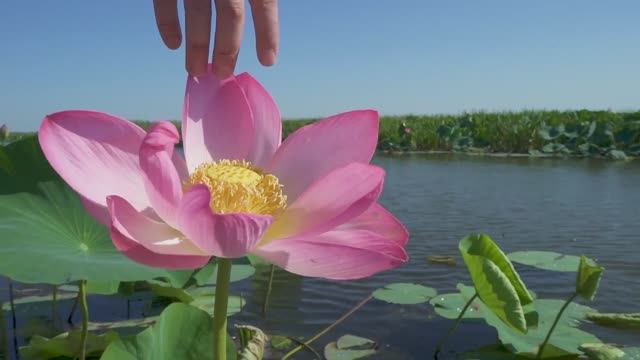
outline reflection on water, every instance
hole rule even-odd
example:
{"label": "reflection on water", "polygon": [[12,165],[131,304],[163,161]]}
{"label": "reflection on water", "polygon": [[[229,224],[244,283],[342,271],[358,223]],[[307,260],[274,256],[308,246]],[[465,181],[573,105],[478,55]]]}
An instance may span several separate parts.
{"label": "reflection on water", "polygon": [[[507,251],[526,250],[550,250],[572,254],[584,254],[598,260],[606,269],[599,293],[592,305],[602,311],[640,312],[640,249],[640,162],[621,163],[597,160],[505,158],[490,158],[448,155],[410,156],[378,156],[374,162],[386,169],[387,175],[382,203],[401,219],[412,234],[407,248],[412,260],[405,266],[361,281],[341,282],[299,278],[282,271],[276,272],[269,311],[265,319],[260,314],[270,268],[259,269],[253,281],[236,284],[232,290],[249,294],[245,311],[234,318],[234,322],[253,323],[274,334],[311,335],[331,323],[377,288],[391,282],[415,282],[434,287],[443,292],[454,291],[457,282],[469,282],[465,267],[431,264],[426,261],[427,255],[453,255],[461,265],[457,249],[457,241],[469,232],[488,232]],[[427,305],[395,306],[372,300],[349,319],[319,341],[318,348],[347,332],[375,339],[382,344],[381,359],[421,359],[433,350],[438,339],[451,322],[436,317]],[[541,297],[565,298],[570,294],[576,276],[572,273],[554,273],[518,266],[525,281]],[[464,323],[449,348],[464,350],[496,340],[495,332],[481,322]],[[595,327],[586,327],[606,341],[640,345],[638,334]]]}
{"label": "reflection on water", "polygon": [[[261,313],[270,267],[259,267],[252,279],[232,284],[232,293],[243,295],[248,302],[242,312],[231,319],[230,323],[251,323],[271,334],[309,336],[330,324],[376,289],[392,282],[415,282],[437,288],[441,293],[454,291],[458,282],[470,283],[457,251],[458,240],[470,232],[488,232],[506,251],[527,250],[550,250],[571,254],[584,254],[598,260],[606,269],[599,293],[593,306],[604,312],[640,312],[640,162],[512,158],[490,158],[447,155],[379,157],[374,162],[387,170],[387,177],[381,202],[402,220],[412,234],[407,248],[412,260],[406,266],[359,281],[342,282],[303,278],[281,271],[275,272],[269,310],[265,318]],[[436,316],[428,305],[396,306],[372,300],[346,321],[317,342],[316,349],[346,333],[368,337],[379,342],[382,350],[376,359],[425,359],[451,323]],[[541,297],[565,298],[571,292],[575,278],[574,273],[552,273],[525,267],[518,267],[524,281]],[[448,350],[460,351],[489,343],[496,339],[495,331],[481,322],[463,322],[455,338],[449,342]],[[127,304],[125,300],[94,295],[90,300],[93,321],[102,321],[126,318]],[[605,341],[639,346],[640,340],[637,333],[587,326],[585,330],[594,332]],[[458,266],[431,264],[426,261],[428,255],[450,255],[456,258]],[[147,311],[142,302],[131,302],[132,315]],[[67,314],[72,303],[67,301],[59,305],[61,314]],[[0,299],[7,299],[5,285],[0,287]],[[19,326],[24,325],[29,315],[19,317]],[[49,308],[45,307],[31,315],[46,314]],[[299,359],[312,358],[301,351]]]}

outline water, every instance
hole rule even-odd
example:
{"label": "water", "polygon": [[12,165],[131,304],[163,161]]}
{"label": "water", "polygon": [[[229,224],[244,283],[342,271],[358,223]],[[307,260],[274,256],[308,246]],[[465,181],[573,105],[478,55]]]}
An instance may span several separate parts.
{"label": "water", "polygon": [[[284,272],[276,272],[269,311],[265,319],[260,313],[269,269],[261,269],[252,280],[234,286],[235,293],[246,293],[248,302],[245,312],[234,318],[235,322],[253,323],[271,333],[311,335],[331,323],[377,288],[393,282],[414,282],[437,288],[442,293],[455,291],[457,282],[471,283],[457,251],[458,240],[472,232],[487,232],[508,252],[519,250],[546,250],[590,256],[607,268],[599,292],[592,305],[603,312],[640,312],[640,162],[622,163],[591,160],[492,158],[446,155],[429,156],[379,156],[374,162],[388,171],[381,203],[399,217],[411,233],[407,249],[411,259],[405,266],[360,281],[338,282],[315,279],[302,279]],[[400,359],[423,359],[433,352],[436,343],[451,323],[436,316],[428,305],[405,306],[389,305],[374,299],[320,341],[317,349],[347,333],[368,337],[379,342],[383,350],[377,358]],[[548,272],[518,265],[518,270],[529,287],[541,297],[566,298],[574,285],[575,274]],[[448,347],[460,351],[495,341],[495,331],[480,322],[463,323]],[[584,327],[605,341],[640,346],[639,332],[621,331],[592,326]],[[456,257],[458,266],[428,264],[426,257],[430,255],[450,255]]]}
{"label": "water", "polygon": [[[341,282],[301,278],[282,271],[276,271],[267,317],[261,315],[269,268],[259,268],[253,278],[232,285],[232,293],[243,295],[247,301],[243,312],[231,318],[230,323],[247,323],[258,326],[270,334],[309,336],[330,324],[376,289],[392,282],[413,282],[437,288],[440,293],[453,292],[457,283],[471,283],[457,251],[458,240],[472,232],[487,232],[508,252],[519,250],[549,250],[570,254],[584,254],[595,259],[606,268],[599,292],[591,305],[603,312],[640,312],[640,206],[640,161],[622,163],[609,161],[512,158],[490,158],[448,155],[426,156],[378,156],[374,162],[388,171],[381,203],[399,217],[412,234],[407,249],[412,259],[405,266],[359,281]],[[399,306],[371,300],[355,314],[317,342],[316,349],[321,350],[327,342],[347,333],[371,338],[381,344],[378,359],[429,359],[438,340],[452,323],[435,315],[429,305]],[[518,266],[521,275],[530,288],[541,297],[566,298],[574,285],[575,274],[550,272]],[[497,335],[493,329],[479,322],[463,322],[443,358],[453,357],[451,351],[463,351],[495,341]],[[96,296],[90,298],[91,317],[95,321],[126,317],[126,301],[116,298]],[[614,330],[595,326],[584,326],[585,330],[593,332],[604,341],[640,346],[638,332]],[[430,264],[425,260],[428,255],[450,255],[456,258],[458,266]],[[139,314],[142,309],[141,303],[132,303],[131,314]],[[60,304],[61,313],[68,313],[70,302]],[[313,358],[308,353],[300,352],[296,359]],[[19,320],[19,326],[28,320]]]}

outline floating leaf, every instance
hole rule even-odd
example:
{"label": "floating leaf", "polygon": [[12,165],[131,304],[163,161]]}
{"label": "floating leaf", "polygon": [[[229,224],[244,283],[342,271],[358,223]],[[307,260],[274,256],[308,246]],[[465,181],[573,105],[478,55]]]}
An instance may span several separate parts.
{"label": "floating leaf", "polygon": [[395,304],[418,304],[425,303],[433,297],[437,295],[437,291],[433,288],[411,283],[393,283],[385,286],[385,288],[375,290],[373,293],[373,298]]}
{"label": "floating leaf", "polygon": [[582,255],[580,259],[579,269],[577,274],[576,287],[576,292],[582,297],[587,300],[593,300],[599,284],[601,276],[604,270],[604,268],[598,265],[592,260]]}
{"label": "floating leaf", "polygon": [[246,256],[251,265],[255,267],[255,266],[266,265],[270,265],[270,263],[263,259],[255,255],[251,254],[250,254]]}
{"label": "floating leaf", "polygon": [[456,263],[455,258],[451,256],[428,256],[427,259],[428,262],[443,264],[451,265],[455,265]]}
{"label": "floating leaf", "polygon": [[117,251],[112,244],[106,228],[98,223],[87,214],[77,195],[61,183],[50,182],[39,185],[43,196],[25,193],[0,196],[0,229],[3,235],[2,247],[0,247],[0,273],[15,280],[27,283],[40,283],[61,284],[82,279],[99,282],[143,280],[165,275],[167,271],[147,267],[133,262]]}
{"label": "floating leaf", "polygon": [[[182,303],[175,303],[168,306],[162,313],[157,323],[132,338],[120,338],[109,345],[100,360],[141,360],[208,359],[213,359],[214,347],[211,317],[204,311]],[[227,335],[227,359],[236,360],[236,350],[232,339]]]}
{"label": "floating leaf", "polygon": [[635,329],[640,329],[640,313],[591,313],[587,315],[587,319],[599,325],[618,328]]}
{"label": "floating leaf", "polygon": [[[487,309],[485,304],[480,303],[480,310],[485,316],[485,321],[496,329],[501,343],[515,353],[522,353],[535,354],[546,335],[560,309],[564,304],[564,300],[550,299],[536,299],[533,303],[526,306],[525,310],[538,312],[538,326],[529,328],[528,332],[524,334],[505,324],[501,319]],[[569,353],[579,354],[578,347],[585,343],[597,343],[601,342],[598,338],[591,334],[576,328],[588,313],[595,312],[592,308],[575,303],[570,303],[560,319],[547,346],[554,345],[550,349],[556,348]],[[473,287],[459,285],[458,288],[466,299],[471,298],[475,291]],[[545,355],[549,354],[546,349]]]}
{"label": "floating leaf", "polygon": [[590,360],[621,360],[625,357],[625,352],[614,346],[609,345],[600,343],[595,343],[593,344],[587,343],[580,346],[579,349],[585,353]]}
{"label": "floating leaf", "polygon": [[337,342],[337,347],[340,349],[344,349],[356,347],[360,347],[364,346],[369,347],[376,343],[366,338],[361,337],[348,334],[339,338]]}
{"label": "floating leaf", "polygon": [[99,282],[93,281],[87,282],[87,292],[91,294],[110,295],[118,293],[119,289],[120,281],[115,280],[113,281],[103,282]]}
{"label": "floating leaf", "polygon": [[[456,319],[464,307],[468,300],[464,298],[461,293],[451,293],[449,294],[444,294],[433,297],[430,302],[437,314],[448,319]],[[481,319],[485,317],[480,311],[480,300],[476,299],[470,306],[465,313],[463,317],[465,319]]]}
{"label": "floating leaf", "polygon": [[[45,302],[49,302],[53,300],[52,294],[45,295],[41,295],[21,297],[14,299],[14,305],[17,307],[24,304],[29,304]],[[57,301],[61,301],[70,299],[74,299],[78,295],[75,293],[71,293],[63,292],[65,293],[59,292],[56,297]],[[5,311],[10,311],[11,309],[10,302],[2,303],[1,309]]]}
{"label": "floating leaf", "polygon": [[[198,270],[193,276],[193,278],[197,285],[201,286],[206,284],[209,280],[213,278],[217,265],[215,262],[210,262],[210,263]],[[233,266],[232,269],[233,271]]]}
{"label": "floating leaf", "polygon": [[236,325],[236,329],[238,330],[240,341],[240,349],[238,355],[238,360],[261,360],[264,355],[264,350],[266,343],[266,335],[259,328],[248,325]]}
{"label": "floating leaf", "polygon": [[89,322],[88,327],[88,331],[100,331],[116,329],[131,328],[145,328],[152,325],[158,321],[159,316],[152,316],[143,318],[114,321],[108,322]]}
{"label": "floating leaf", "polygon": [[[34,360],[51,359],[61,357],[76,358],[78,354],[81,344],[81,335],[80,331],[71,331],[73,332],[64,333],[50,339],[37,335],[32,338],[28,345],[20,348],[20,354],[22,359],[27,360]],[[104,351],[109,344],[119,338],[116,332],[113,331],[100,335],[89,333],[86,342],[86,353],[88,357],[97,356]]]}
{"label": "floating leaf", "polygon": [[291,347],[293,343],[293,342],[289,337],[285,336],[277,335],[273,335],[275,336],[271,336],[271,338],[270,343],[273,348],[277,350],[285,350]]}
{"label": "floating leaf", "polygon": [[[87,292],[90,294],[107,295],[111,295],[116,294],[121,292],[121,287],[125,284],[133,284],[133,282],[122,283],[118,281],[102,282],[97,282],[93,281],[91,282],[87,282]],[[62,291],[74,293],[78,293],[79,289],[77,285],[69,284],[66,284],[57,286],[58,291]]]}
{"label": "floating leaf", "polygon": [[510,260],[514,262],[546,270],[565,272],[575,272],[578,268],[580,260],[579,256],[566,255],[554,252],[546,251],[516,251],[518,252],[513,252],[507,255]]}
{"label": "floating leaf", "polygon": [[335,342],[331,342],[326,345],[324,350],[324,354],[327,360],[354,360],[363,358],[375,354],[377,351],[377,345],[374,341],[364,338],[351,335],[344,335]]}
{"label": "floating leaf", "polygon": [[[534,360],[537,354],[527,353],[521,353],[515,354],[511,352],[502,345],[492,345],[461,354],[457,359],[466,360]],[[552,345],[547,345],[541,359],[548,360],[579,360],[579,354],[573,354],[557,348]]]}
{"label": "floating leaf", "polygon": [[640,347],[624,347],[623,350],[625,353],[625,355],[622,360],[640,360]]}
{"label": "floating leaf", "polygon": [[193,297],[186,289],[172,287],[170,284],[162,281],[154,280],[148,280],[149,285],[153,293],[158,296],[170,298],[183,302],[188,304],[193,301]]}
{"label": "floating leaf", "polygon": [[517,355],[510,352],[510,351],[500,344],[494,345],[484,346],[480,348],[465,352],[457,356],[457,359],[462,360],[519,360]]}
{"label": "floating leaf", "polygon": [[[255,268],[251,265],[237,264],[233,264],[231,271],[230,278],[229,282],[235,282],[243,280],[248,278],[252,276],[255,272]],[[216,285],[217,275],[217,267],[212,273],[211,277],[207,280],[203,281],[201,285]]]}
{"label": "floating leaf", "polygon": [[[214,296],[215,288],[211,287],[203,287],[201,288],[193,289],[190,293],[193,297],[194,300],[190,303],[193,306],[203,310],[213,315],[215,301]],[[228,299],[227,316],[231,316],[240,312],[246,303],[242,297],[230,295]]]}
{"label": "floating leaf", "polygon": [[486,306],[508,325],[522,332],[527,332],[525,314],[521,306],[532,302],[533,298],[522,281],[509,260],[489,236],[482,234],[468,236],[461,240],[459,248],[472,279],[476,292]]}

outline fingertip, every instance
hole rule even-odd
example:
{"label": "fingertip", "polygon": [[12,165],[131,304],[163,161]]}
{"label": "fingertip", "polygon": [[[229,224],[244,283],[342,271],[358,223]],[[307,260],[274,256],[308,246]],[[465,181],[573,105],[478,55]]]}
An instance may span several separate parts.
{"label": "fingertip", "polygon": [[177,50],[181,45],[182,40],[181,36],[176,36],[164,38],[163,36],[163,41],[166,47],[170,49],[171,50]]}
{"label": "fingertip", "polygon": [[275,65],[277,58],[277,53],[275,49],[267,49],[269,50],[259,51],[258,54],[258,58],[259,62],[264,66],[268,66],[267,67]]}

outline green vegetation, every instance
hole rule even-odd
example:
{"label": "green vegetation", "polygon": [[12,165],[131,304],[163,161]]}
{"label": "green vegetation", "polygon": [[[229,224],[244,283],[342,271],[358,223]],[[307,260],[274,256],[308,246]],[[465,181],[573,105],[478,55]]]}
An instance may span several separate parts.
{"label": "green vegetation", "polygon": [[[640,111],[632,112],[620,112],[580,110],[578,111],[527,111],[491,113],[487,112],[467,113],[459,115],[425,115],[385,116],[381,117],[378,149],[384,151],[402,152],[407,151],[453,151],[460,152],[528,154],[535,156],[545,155],[602,157],[623,160],[630,156],[640,156]],[[318,119],[292,119],[283,122],[283,138],[301,127]],[[26,133],[13,133],[8,136],[10,141],[25,137]],[[144,128],[148,128],[152,122],[146,121],[134,121]],[[180,126],[179,122],[175,122],[176,126]]]}

